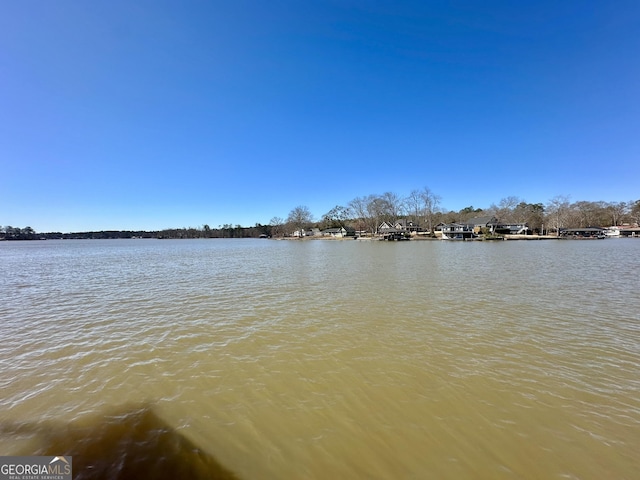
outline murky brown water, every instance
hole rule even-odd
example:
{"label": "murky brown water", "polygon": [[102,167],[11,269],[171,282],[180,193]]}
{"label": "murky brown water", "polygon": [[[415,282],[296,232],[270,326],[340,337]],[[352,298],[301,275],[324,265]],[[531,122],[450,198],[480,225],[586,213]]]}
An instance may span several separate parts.
{"label": "murky brown water", "polygon": [[149,240],[0,242],[0,455],[45,453],[72,454],[77,478],[121,478],[364,479],[637,478],[640,466],[640,241],[634,240],[501,242],[491,243],[222,240],[178,241]]}

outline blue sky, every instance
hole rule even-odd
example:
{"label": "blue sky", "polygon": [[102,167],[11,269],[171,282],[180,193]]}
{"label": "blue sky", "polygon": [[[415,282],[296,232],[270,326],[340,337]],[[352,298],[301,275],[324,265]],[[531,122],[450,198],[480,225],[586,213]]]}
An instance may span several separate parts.
{"label": "blue sky", "polygon": [[250,1],[28,1],[0,3],[0,225],[29,226],[40,232],[116,229],[157,229],[188,226],[268,223],[273,216],[286,217],[293,206],[306,205],[316,217],[359,196],[390,191],[402,195],[426,186],[442,197],[442,207],[455,211],[470,205],[483,208],[509,195],[542,204],[559,194],[578,200],[628,201],[640,199],[640,1],[546,1]]}

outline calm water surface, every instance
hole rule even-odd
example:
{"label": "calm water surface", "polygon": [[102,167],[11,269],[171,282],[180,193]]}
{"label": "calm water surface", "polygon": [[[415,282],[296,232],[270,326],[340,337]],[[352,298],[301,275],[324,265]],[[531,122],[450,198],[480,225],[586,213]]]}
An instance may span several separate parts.
{"label": "calm water surface", "polygon": [[0,454],[73,453],[75,470],[86,478],[127,476],[125,465],[135,459],[148,472],[171,456],[180,468],[199,468],[192,476],[252,479],[364,479],[637,478],[640,466],[640,239],[613,239],[601,241],[477,242],[404,242],[225,240],[167,241],[143,240],[0,242]]}

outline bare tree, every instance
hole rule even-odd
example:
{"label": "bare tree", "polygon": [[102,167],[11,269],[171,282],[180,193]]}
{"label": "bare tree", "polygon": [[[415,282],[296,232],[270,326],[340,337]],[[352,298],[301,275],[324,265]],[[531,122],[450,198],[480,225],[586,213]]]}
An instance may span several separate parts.
{"label": "bare tree", "polygon": [[348,206],[354,218],[357,223],[358,230],[362,231],[366,228],[368,215],[367,214],[367,206],[368,202],[365,197],[357,197],[349,202]]}
{"label": "bare tree", "polygon": [[421,218],[424,214],[423,207],[422,191],[415,189],[410,192],[408,196],[404,199],[405,209],[409,215],[413,218],[413,222],[418,226],[421,222]]}
{"label": "bare tree", "polygon": [[381,195],[369,195],[366,199],[366,209],[367,227],[372,233],[376,233],[379,227],[382,222],[394,223],[402,215],[403,209],[403,201],[397,194],[390,192],[386,192]]}
{"label": "bare tree", "polygon": [[557,237],[560,233],[560,229],[564,227],[568,219],[570,211],[570,205],[568,197],[559,195],[552,198],[547,205],[546,210],[548,213],[548,221],[556,232]]}
{"label": "bare tree", "polygon": [[276,236],[282,236],[284,232],[283,230],[284,220],[280,217],[275,216],[271,219],[269,223],[271,227],[271,235],[275,237]]}
{"label": "bare tree", "polygon": [[386,220],[394,222],[403,214],[404,208],[403,199],[395,193],[391,192],[385,192],[381,197],[385,205],[384,208],[385,208]]}
{"label": "bare tree", "polygon": [[367,226],[370,231],[375,234],[381,222],[386,220],[388,209],[386,201],[380,195],[368,195],[366,204],[367,216]]}
{"label": "bare tree", "polygon": [[493,204],[489,209],[492,213],[495,216],[502,222],[513,222],[517,221],[515,218],[515,211],[518,205],[525,202],[523,200],[515,196],[507,196],[509,197],[502,198],[497,206]]}
{"label": "bare tree", "polygon": [[423,203],[423,212],[429,232],[434,236],[435,222],[434,222],[436,213],[439,211],[439,206],[441,199],[441,197],[435,194],[429,187],[425,186],[420,193],[421,198]]}
{"label": "bare tree", "polygon": [[640,200],[635,200],[637,201],[632,201],[628,202],[630,206],[629,210],[629,214],[628,214],[631,219],[631,221],[637,225],[640,225]]}
{"label": "bare tree", "polygon": [[625,202],[612,202],[608,204],[607,209],[610,215],[611,219],[611,225],[616,226],[620,224],[623,217],[627,214],[629,210],[629,205]]}
{"label": "bare tree", "polygon": [[577,222],[576,227],[587,227],[595,225],[597,221],[596,222],[598,206],[595,202],[583,201],[577,201],[572,206],[576,214],[577,218],[576,217]]}
{"label": "bare tree", "polygon": [[301,230],[307,227],[313,223],[313,217],[308,207],[304,206],[298,206],[291,210],[287,219],[287,223],[295,230]]}

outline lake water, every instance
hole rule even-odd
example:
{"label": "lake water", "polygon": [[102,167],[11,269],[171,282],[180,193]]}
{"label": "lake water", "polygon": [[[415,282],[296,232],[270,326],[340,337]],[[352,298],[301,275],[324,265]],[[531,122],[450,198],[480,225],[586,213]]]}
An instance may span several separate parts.
{"label": "lake water", "polygon": [[640,240],[612,239],[597,241],[425,242],[289,241],[249,240],[140,240],[0,242],[0,455],[73,454],[76,478],[172,478],[311,479],[563,479],[638,479],[640,436]]}

